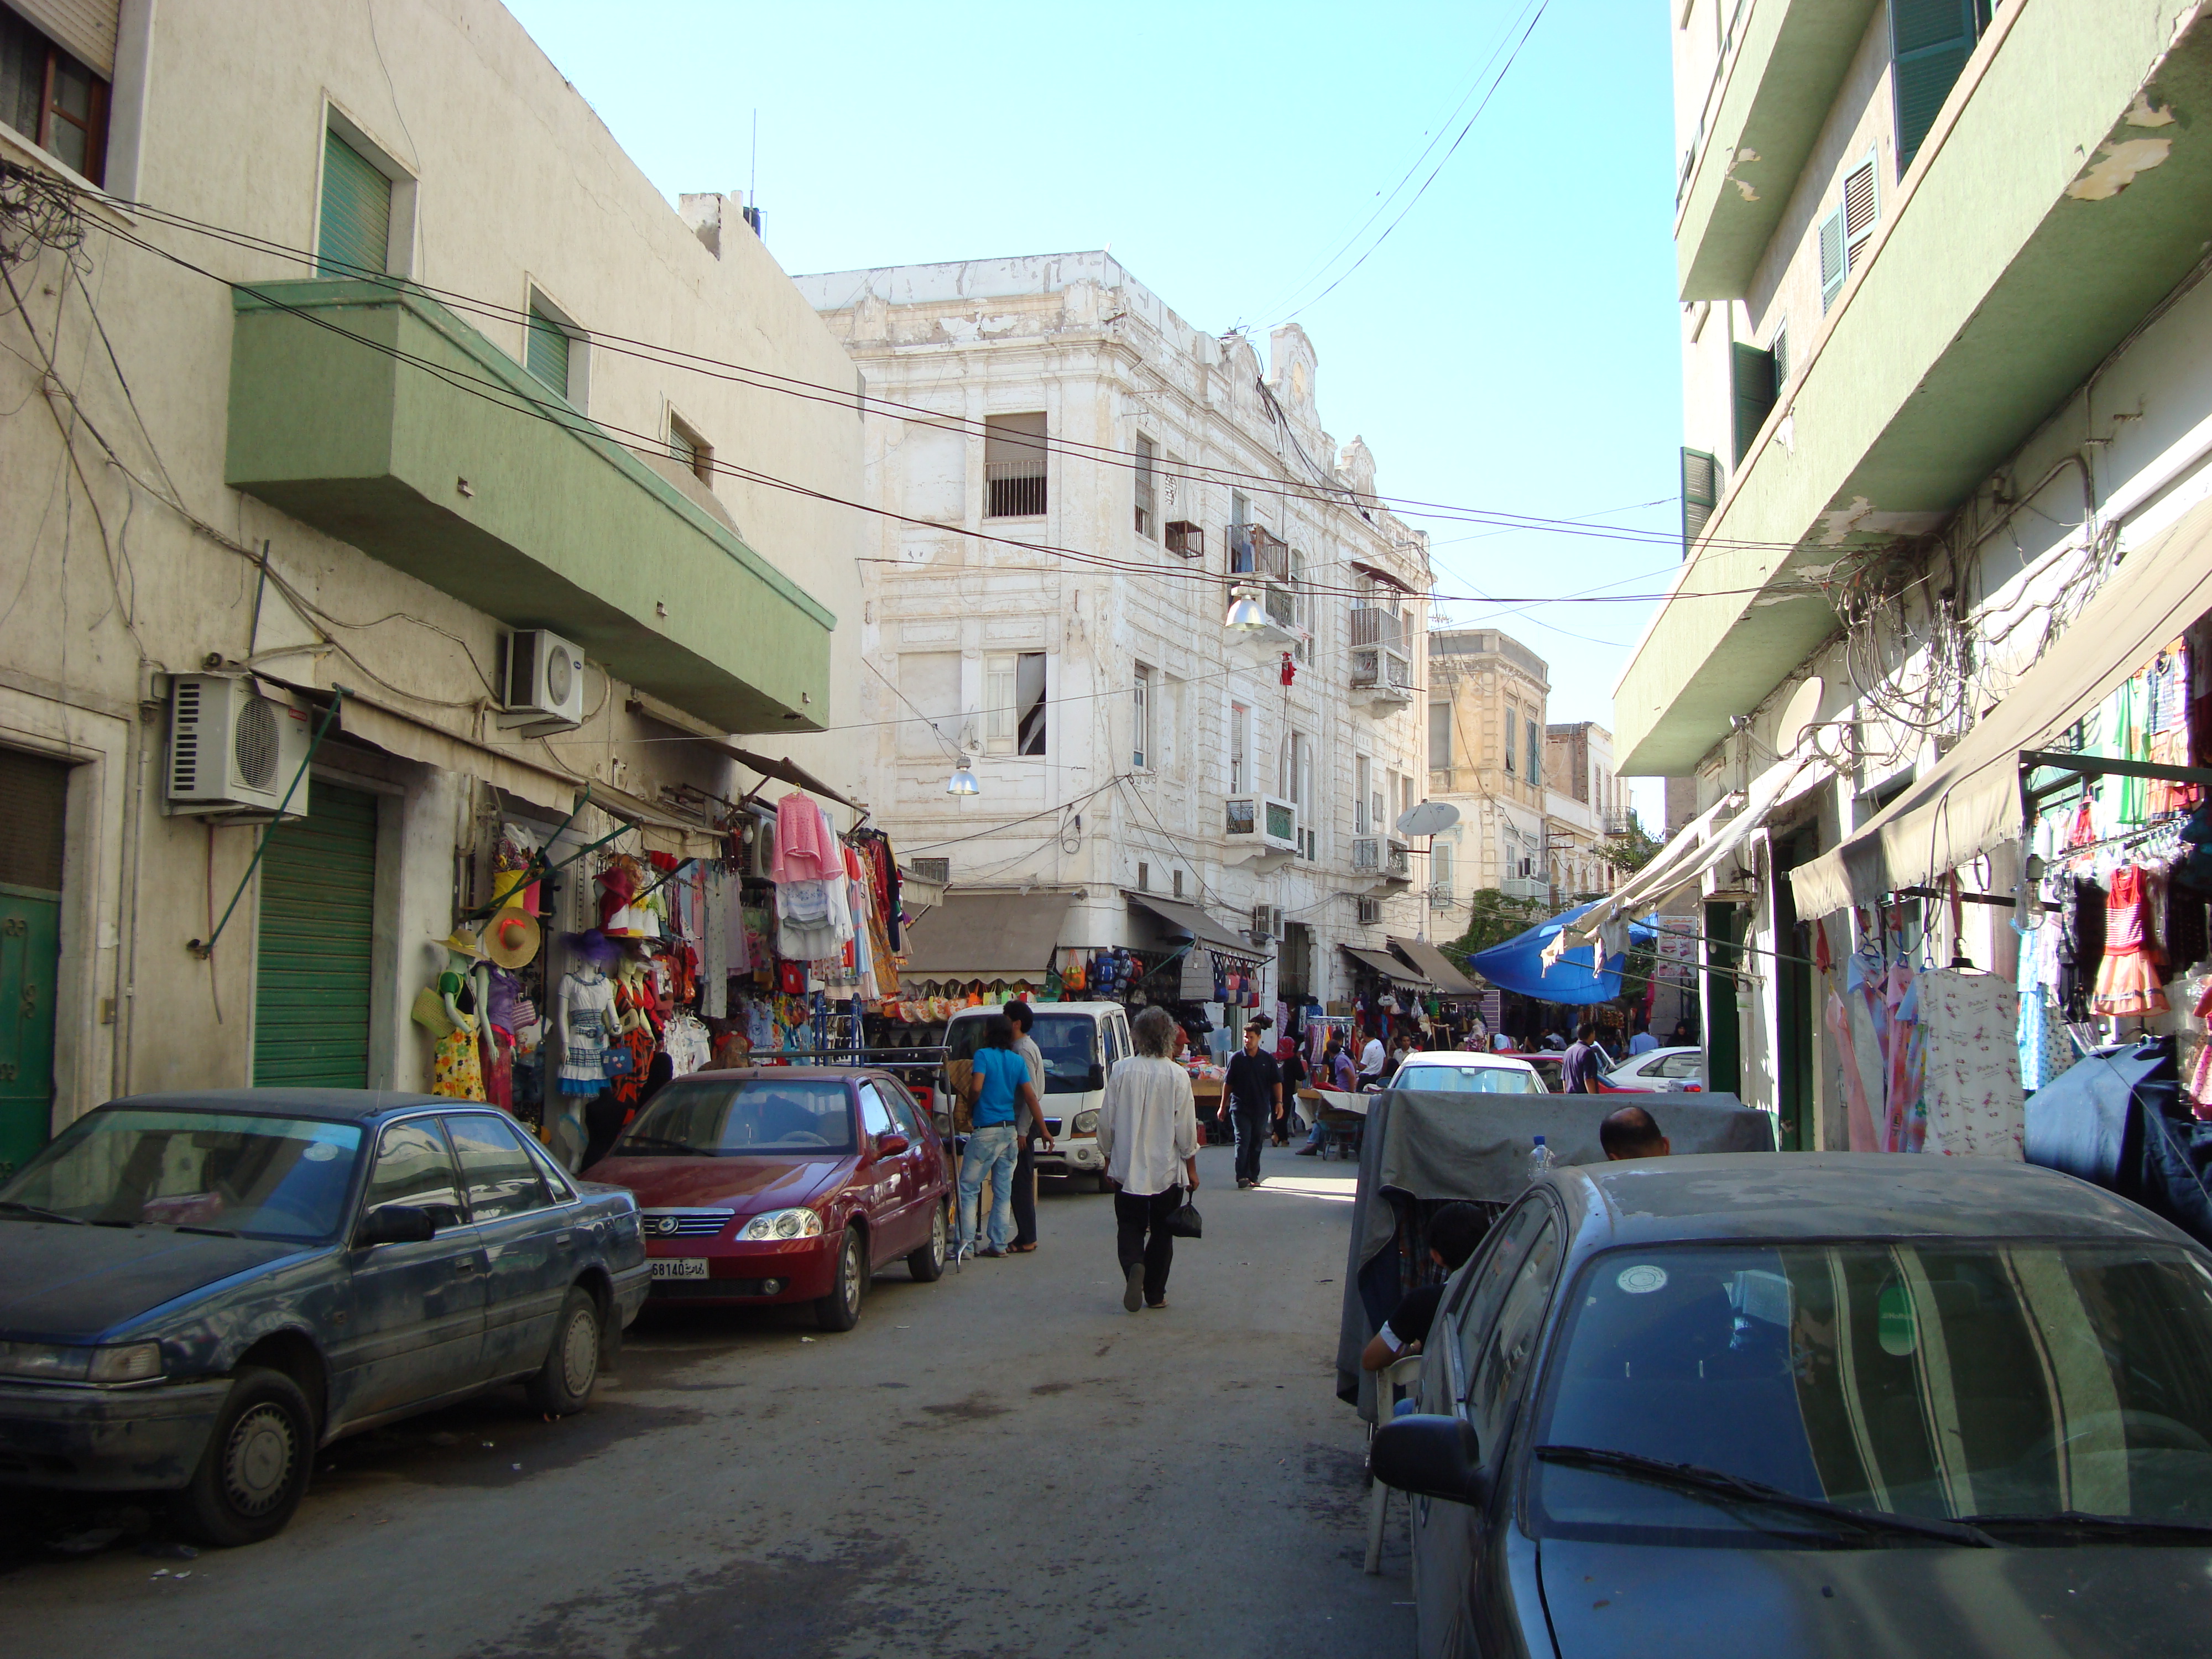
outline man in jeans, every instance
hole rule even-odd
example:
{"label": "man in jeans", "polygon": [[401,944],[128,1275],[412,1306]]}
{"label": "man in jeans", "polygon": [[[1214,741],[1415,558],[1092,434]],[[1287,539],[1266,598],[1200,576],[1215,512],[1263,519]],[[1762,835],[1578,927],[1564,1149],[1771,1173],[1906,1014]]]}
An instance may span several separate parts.
{"label": "man in jeans", "polygon": [[[1034,1145],[1041,1128],[1036,1113],[1024,1106],[1016,1119],[1018,1155],[1012,1185],[1012,1209],[1015,1230],[1011,1253],[1031,1253],[1037,1248],[1036,1190]],[[1046,1067],[1041,1051],[1032,1036],[1034,1016],[1028,1002],[1013,999],[1004,1005],[1003,1011],[1017,1032],[1016,1049],[1027,1063],[1033,1092],[1040,1107],[1046,1091]]]}
{"label": "man in jeans", "polygon": [[[1006,1255],[1012,1227],[1012,1188],[1018,1153],[1015,1123],[1022,1106],[1036,1107],[1027,1062],[1016,1048],[1014,1027],[1003,1013],[990,1018],[972,1061],[972,1127],[962,1152],[959,1182],[959,1254],[969,1254],[979,1229],[980,1191],[988,1176],[994,1191],[986,1246],[974,1254],[988,1258]],[[1052,1143],[1039,1124],[1047,1146]]]}
{"label": "man in jeans", "polygon": [[1231,1058],[1227,1068],[1224,1092],[1235,1121],[1237,1139],[1236,1178],[1240,1190],[1260,1185],[1261,1151],[1273,1119],[1283,1114],[1281,1076],[1277,1060],[1261,1048],[1261,1031],[1255,1023],[1245,1026],[1242,1052]]}

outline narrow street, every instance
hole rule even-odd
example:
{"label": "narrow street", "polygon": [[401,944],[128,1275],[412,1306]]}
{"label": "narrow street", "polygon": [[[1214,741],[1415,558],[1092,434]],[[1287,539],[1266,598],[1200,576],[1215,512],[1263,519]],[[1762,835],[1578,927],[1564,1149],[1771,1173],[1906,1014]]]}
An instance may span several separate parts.
{"label": "narrow street", "polygon": [[[292,1528],[265,1545],[179,1560],[145,1554],[144,1520],[92,1556],[65,1559],[18,1529],[5,1537],[0,1586],[27,1659],[160,1651],[273,1659],[313,1650],[489,1659],[514,1656],[869,1655],[1403,1655],[1413,1637],[1401,1540],[1381,1578],[1364,1577],[1361,1426],[1334,1395],[1332,1366],[1352,1170],[1270,1149],[1267,1170],[1283,1187],[1238,1193],[1227,1148],[1201,1154],[1206,1240],[1181,1246],[1165,1314],[1121,1311],[1109,1199],[1047,1192],[1036,1255],[974,1263],[927,1287],[892,1268],[873,1287],[856,1331],[832,1338],[800,1316],[646,1314],[591,1413],[551,1425],[532,1418],[514,1390],[334,1447]],[[84,1508],[46,1517],[80,1532],[114,1516]]]}

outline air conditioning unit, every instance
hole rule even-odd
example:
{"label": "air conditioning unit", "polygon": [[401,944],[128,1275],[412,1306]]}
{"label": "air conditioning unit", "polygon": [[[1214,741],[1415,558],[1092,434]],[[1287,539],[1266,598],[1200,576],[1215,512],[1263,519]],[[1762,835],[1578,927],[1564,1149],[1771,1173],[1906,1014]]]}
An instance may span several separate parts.
{"label": "air conditioning unit", "polygon": [[246,676],[200,674],[173,676],[171,682],[171,721],[165,801],[170,813],[276,817],[303,817],[308,811],[309,781],[301,774],[312,741],[312,711],[262,694]]}
{"label": "air conditioning unit", "polygon": [[775,827],[775,819],[749,814],[741,830],[743,856],[738,863],[741,876],[765,880],[772,878]]}
{"label": "air conditioning unit", "polygon": [[1245,846],[1256,844],[1275,850],[1294,853],[1299,848],[1297,806],[1292,802],[1260,794],[1229,797],[1224,803],[1224,836],[1231,842]]}
{"label": "air conditioning unit", "polygon": [[1358,926],[1377,926],[1381,921],[1381,899],[1370,896],[1359,896],[1357,900],[1357,916]]}
{"label": "air conditioning unit", "polygon": [[1255,905],[1253,909],[1250,933],[1255,940],[1271,940],[1283,938],[1284,922],[1284,911],[1281,906],[1263,903]]}
{"label": "air conditioning unit", "polygon": [[583,653],[571,642],[545,629],[517,630],[508,637],[506,667],[506,712],[498,716],[498,725],[530,737],[575,729],[583,719]]}

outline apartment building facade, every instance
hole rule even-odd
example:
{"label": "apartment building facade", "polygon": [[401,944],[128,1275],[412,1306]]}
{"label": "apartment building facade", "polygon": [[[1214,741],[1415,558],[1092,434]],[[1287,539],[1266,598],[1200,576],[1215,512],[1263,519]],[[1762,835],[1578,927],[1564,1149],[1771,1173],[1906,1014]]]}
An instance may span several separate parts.
{"label": "apartment building facade", "polygon": [[1429,793],[1458,808],[1458,826],[1437,836],[1432,857],[1437,901],[1445,912],[1437,927],[1455,935],[1465,927],[1470,894],[1493,888],[1513,898],[1550,904],[1554,878],[1547,856],[1547,710],[1549,686],[1547,665],[1522,643],[1493,628],[1433,629],[1428,636]]}
{"label": "apartment building facade", "polygon": [[[1685,387],[1684,567],[1615,689],[1620,769],[1692,782],[1706,953],[1703,1004],[1713,1084],[1778,1111],[1787,1145],[1843,1146],[1850,1137],[1820,963],[1912,950],[2014,979],[2038,908],[2021,872],[2026,856],[2076,857],[2022,801],[2081,785],[2083,814],[2111,810],[2101,777],[2028,759],[2054,750],[2117,755],[2098,709],[2170,642],[2197,638],[2212,475],[2212,293],[2201,286],[2212,143],[2191,118],[2212,88],[2212,18],[2154,0],[1692,0],[1673,7],[1679,176],[1676,233]],[[1953,885],[1993,902],[1920,905]]]}
{"label": "apartment building facade", "polygon": [[1611,843],[1627,835],[1631,823],[1627,791],[1613,771],[1611,732],[1594,721],[1549,725],[1546,727],[1544,776],[1547,857],[1555,901],[1565,906],[1610,894],[1620,884],[1620,868],[1602,855]]}
{"label": "apartment building facade", "polygon": [[[1102,950],[1187,951],[1246,975],[1249,1000],[1348,999],[1356,963],[1340,946],[1382,951],[1389,934],[1425,934],[1421,854],[1394,829],[1424,780],[1419,685],[1429,581],[1425,540],[1375,500],[1375,460],[1358,438],[1340,447],[1320,423],[1314,347],[1295,325],[1274,331],[1265,366],[1249,340],[1195,330],[1107,254],[1091,252],[805,276],[797,279],[866,377],[868,490],[886,514],[866,556],[861,705],[878,725],[851,744],[834,777],[951,886],[910,972],[922,981],[1030,980]],[[947,794],[949,773],[970,767],[978,793]],[[986,960],[1003,940],[1019,933],[1021,960]],[[1206,991],[1206,975],[1185,972],[1184,994]]]}
{"label": "apartment building facade", "polygon": [[[407,1011],[447,960],[437,942],[483,891],[491,831],[514,819],[641,850],[712,847],[704,808],[760,781],[732,757],[729,733],[813,732],[851,713],[859,519],[847,508],[719,472],[715,455],[831,497],[859,493],[861,424],[851,404],[793,398],[683,367],[635,343],[660,342],[836,389],[858,386],[844,352],[723,197],[670,207],[510,15],[489,0],[380,0],[376,17],[335,1],[158,7],[148,0],[11,0],[0,9],[0,234],[14,290],[1,325],[0,474],[12,481],[0,639],[0,770],[8,779],[6,960],[0,1001],[43,1012],[6,1032],[3,1165],[100,1100],[137,1091],[281,1081],[420,1089],[430,1081],[430,1042]],[[210,744],[196,778],[176,746],[187,694]],[[205,88],[242,64],[254,66],[246,104]]]}

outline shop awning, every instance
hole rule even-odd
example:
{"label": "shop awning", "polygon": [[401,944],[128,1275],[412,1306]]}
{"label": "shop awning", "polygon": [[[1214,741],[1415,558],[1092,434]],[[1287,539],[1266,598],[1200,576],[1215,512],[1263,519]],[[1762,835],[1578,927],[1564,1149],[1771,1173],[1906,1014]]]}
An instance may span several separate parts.
{"label": "shop awning", "polygon": [[1194,943],[1249,962],[1266,961],[1270,953],[1220,923],[1196,907],[1144,894],[1125,892],[1124,896],[1130,903],[1147,912],[1171,927],[1191,937]]}
{"label": "shop awning", "polygon": [[[564,817],[573,809],[580,784],[376,703],[348,687],[341,708],[338,727],[350,737],[399,757],[483,781],[535,805]],[[332,694],[330,687],[296,683],[262,672],[260,678],[307,696],[326,708]]]}
{"label": "shop awning", "polygon": [[1431,990],[1436,988],[1430,981],[1419,972],[1386,953],[1343,945],[1340,948],[1348,958],[1393,983],[1417,990]]}
{"label": "shop awning", "polygon": [[681,859],[714,859],[726,854],[728,839],[631,794],[596,781],[591,784],[590,802],[613,817],[637,828],[647,850]]}
{"label": "shop awning", "polygon": [[1808,920],[1859,904],[1875,905],[1896,890],[1923,884],[2022,835],[2020,760],[2021,751],[2052,748],[2063,730],[2112,692],[2212,605],[2212,501],[2194,507],[2166,532],[2129,556],[2094,599],[2060,631],[1997,708],[1883,811],[1832,850],[1790,872],[1797,913]]}
{"label": "shop awning", "polygon": [[635,690],[626,701],[627,709],[700,738],[703,743],[765,778],[784,781],[857,811],[863,810],[854,802],[823,782],[790,759],[775,760],[738,747],[708,723],[659,698]]}
{"label": "shop awning", "polygon": [[1041,980],[1050,968],[1073,896],[1065,893],[951,894],[908,927],[902,975],[912,978],[989,979],[1022,977]]}
{"label": "shop awning", "polygon": [[[1496,987],[1540,1000],[1571,1006],[1591,1006],[1615,1000],[1621,994],[1621,955],[1609,955],[1602,972],[1594,969],[1595,945],[1589,943],[1569,950],[1560,959],[1547,964],[1543,955],[1556,936],[1597,907],[1592,903],[1570,910],[1470,957],[1468,966]],[[1629,929],[1630,937],[1641,943],[1656,937],[1650,924],[1633,923]]]}
{"label": "shop awning", "polygon": [[1479,995],[1480,988],[1467,978],[1437,947],[1425,941],[1390,936],[1388,940],[1390,948],[1428,980],[1440,994],[1447,996],[1462,997]]}

